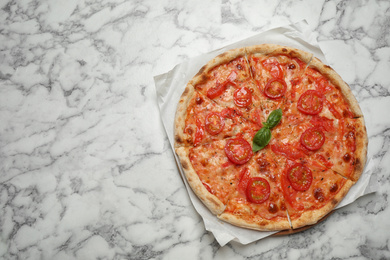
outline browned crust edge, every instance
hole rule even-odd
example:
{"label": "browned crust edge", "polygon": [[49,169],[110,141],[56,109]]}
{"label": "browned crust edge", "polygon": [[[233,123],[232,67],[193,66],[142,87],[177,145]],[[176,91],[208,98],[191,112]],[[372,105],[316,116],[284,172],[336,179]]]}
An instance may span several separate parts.
{"label": "browned crust edge", "polygon": [[356,141],[355,146],[356,144],[355,153],[355,168],[353,173],[351,177],[350,178],[351,180],[356,182],[360,177],[364,170],[365,164],[366,166],[367,156],[368,138],[364,119],[365,118],[361,117],[353,120],[357,120],[357,129],[355,135]]}
{"label": "browned crust edge", "polygon": [[262,219],[260,223],[247,221],[244,219],[240,218],[233,214],[227,212],[221,213],[223,214],[218,215],[218,218],[231,224],[239,227],[246,228],[254,230],[263,231],[277,231],[291,229],[290,224],[287,218],[287,216],[285,221],[275,221],[264,219]]}
{"label": "browned crust edge", "polygon": [[335,197],[326,204],[326,205],[321,208],[317,210],[313,210],[304,212],[298,219],[291,219],[291,221],[293,229],[297,229],[308,225],[312,225],[315,224],[333,210],[342,200],[347,194],[350,189],[354,184],[356,182],[350,181],[352,180],[347,180],[343,187],[341,188]]}
{"label": "browned crust edge", "polygon": [[324,76],[328,78],[335,86],[339,88],[346,100],[350,107],[354,117],[363,117],[363,114],[359,105],[357,101],[348,84],[342,79],[340,75],[329,66],[325,64],[320,60],[318,58],[314,57],[311,61],[309,65],[309,67],[315,68],[317,70]]}
{"label": "browned crust edge", "polygon": [[179,158],[187,181],[191,188],[197,196],[203,203],[213,214],[218,215],[222,213],[225,209],[225,205],[215,196],[208,191],[202,183],[193,167],[191,162],[189,158],[189,154],[190,148],[188,147],[180,147],[175,149],[176,153]]}
{"label": "browned crust edge", "polygon": [[312,58],[313,54],[305,51],[290,47],[273,44],[260,44],[262,45],[257,45],[246,47],[246,51],[247,55],[257,55],[255,54],[270,56],[277,55],[281,55],[281,54],[300,59],[304,62],[308,64]]}
{"label": "browned crust edge", "polygon": [[174,130],[174,147],[176,148],[185,145],[185,141],[188,136],[188,135],[184,133],[186,116],[187,116],[187,109],[191,100],[195,93],[195,91],[194,87],[190,84],[188,84],[182,94],[177,106],[176,115],[175,113]]}
{"label": "browned crust edge", "polygon": [[238,48],[230,50],[227,51],[217,56],[211,60],[199,70],[199,71],[188,83],[194,86],[207,80],[209,72],[216,67],[222,64],[227,63],[239,57],[245,57],[246,55],[244,46],[243,48]]}

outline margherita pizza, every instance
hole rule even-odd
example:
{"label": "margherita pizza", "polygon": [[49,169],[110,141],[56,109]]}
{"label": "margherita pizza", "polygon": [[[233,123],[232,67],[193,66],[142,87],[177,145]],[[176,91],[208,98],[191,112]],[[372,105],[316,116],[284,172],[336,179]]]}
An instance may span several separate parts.
{"label": "margherita pizza", "polygon": [[206,64],[188,83],[178,105],[175,120],[175,148],[190,187],[208,209],[220,219],[238,226],[263,231],[295,229],[316,223],[334,209],[360,177],[365,165],[368,141],[362,112],[349,87],[334,70],[307,52],[284,46],[265,44],[232,50],[218,56]]}

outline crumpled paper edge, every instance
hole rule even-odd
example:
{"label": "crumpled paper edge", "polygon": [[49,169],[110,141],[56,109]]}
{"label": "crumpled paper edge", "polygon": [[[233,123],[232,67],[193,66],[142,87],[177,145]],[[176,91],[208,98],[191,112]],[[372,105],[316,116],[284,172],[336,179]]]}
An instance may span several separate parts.
{"label": "crumpled paper edge", "polygon": [[[176,107],[182,93],[187,83],[199,70],[203,65],[216,56],[228,50],[241,47],[261,44],[264,43],[271,43],[289,46],[304,50],[310,52],[326,64],[327,62],[325,56],[316,40],[317,34],[309,30],[308,23],[304,20],[297,23],[279,27],[268,30],[243,40],[226,46],[183,62],[175,66],[172,70],[154,77],[158,105],[160,110],[160,115],[172,149],[174,152],[174,141],[173,130]],[[178,156],[173,152],[182,178],[187,190],[193,206],[203,219],[205,225],[205,229],[213,233],[221,247],[233,240],[242,244],[247,244],[267,237],[278,232],[261,232],[238,227],[222,221],[210,212],[197,197],[189,186],[185,177]],[[361,177],[355,185],[353,185],[347,195],[336,208],[337,209],[345,206],[353,202],[360,197],[376,190],[375,186],[376,182],[370,182],[374,167],[371,159],[368,157],[366,166]]]}

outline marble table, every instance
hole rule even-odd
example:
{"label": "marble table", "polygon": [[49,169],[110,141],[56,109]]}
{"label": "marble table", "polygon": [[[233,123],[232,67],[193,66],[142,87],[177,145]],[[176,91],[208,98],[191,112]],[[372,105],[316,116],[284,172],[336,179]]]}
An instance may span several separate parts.
{"label": "marble table", "polygon": [[[390,22],[390,1],[245,1],[231,0],[209,1],[179,1],[169,0],[129,1],[65,0],[59,1],[5,0],[0,2],[0,259],[9,259],[281,259],[390,259],[390,208],[388,204],[390,177]],[[211,232],[206,231],[202,220],[193,207],[177,168],[159,113],[153,76],[167,71],[183,61],[277,26],[303,20],[307,21],[332,67],[349,83],[364,112],[369,139],[369,152],[375,166],[373,176],[378,184],[378,190],[335,212],[325,221],[306,231],[288,236],[270,237],[245,245],[232,241],[221,247]],[[340,56],[348,56],[348,61],[340,62]]]}

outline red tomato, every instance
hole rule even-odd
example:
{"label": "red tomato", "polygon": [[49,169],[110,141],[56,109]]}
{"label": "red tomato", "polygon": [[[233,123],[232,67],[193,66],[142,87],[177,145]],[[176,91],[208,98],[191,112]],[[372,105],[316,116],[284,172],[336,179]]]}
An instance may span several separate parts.
{"label": "red tomato", "polygon": [[208,89],[207,93],[207,97],[210,97],[208,98],[213,99],[221,95],[225,90],[227,84],[226,83],[226,82],[222,84],[218,82],[217,82],[215,87],[212,87]]}
{"label": "red tomato", "polygon": [[287,87],[287,86],[284,80],[279,78],[273,78],[267,82],[267,85],[265,86],[264,93],[268,98],[275,99],[282,97],[286,91]]}
{"label": "red tomato", "polygon": [[270,195],[270,186],[267,180],[263,178],[259,177],[253,177],[248,181],[247,192],[247,198],[250,202],[258,204],[265,202],[269,197]]}
{"label": "red tomato", "polygon": [[249,161],[253,154],[251,145],[244,139],[240,137],[232,139],[229,139],[226,144],[224,150],[229,160],[236,164],[243,164]]}
{"label": "red tomato", "polygon": [[245,196],[247,187],[248,186],[248,182],[250,179],[250,172],[248,168],[244,168],[241,172],[240,175],[241,175],[239,183],[237,187],[238,192],[243,195]]}
{"label": "red tomato", "polygon": [[233,97],[234,97],[234,103],[239,107],[248,107],[252,102],[252,94],[250,90],[246,87],[242,87],[240,88],[235,90]]}
{"label": "red tomato", "polygon": [[221,116],[217,113],[216,112],[212,112],[207,115],[205,121],[205,127],[207,132],[212,135],[216,135],[222,131],[224,127],[225,123]]}
{"label": "red tomato", "polygon": [[313,151],[317,150],[321,148],[325,141],[325,136],[323,132],[317,127],[312,127],[308,129],[301,135],[300,141],[303,146],[309,150]]}
{"label": "red tomato", "polygon": [[312,182],[312,174],[310,169],[303,165],[297,163],[290,167],[287,171],[287,177],[291,184],[291,185],[295,190],[300,191],[306,191],[310,186]]}
{"label": "red tomato", "polygon": [[232,71],[229,75],[227,79],[222,83],[217,82],[215,87],[208,88],[207,95],[210,99],[213,99],[221,95],[225,90],[228,84],[235,86],[237,85],[234,82],[234,81],[237,77],[237,73],[234,71]]}
{"label": "red tomato", "polygon": [[323,107],[324,97],[319,91],[313,90],[308,90],[302,94],[299,99],[297,105],[299,110],[303,113],[313,115],[317,114],[321,112]]}
{"label": "red tomato", "polygon": [[200,143],[203,138],[204,134],[204,130],[202,125],[199,119],[197,117],[196,122],[197,128],[195,134],[194,146],[196,146]]}
{"label": "red tomato", "polygon": [[273,78],[283,78],[283,70],[281,66],[277,60],[273,59],[267,59],[262,62],[262,64],[266,70],[268,70]]}
{"label": "red tomato", "polygon": [[301,151],[295,148],[293,145],[280,143],[276,143],[271,145],[271,150],[275,153],[283,155],[292,160],[298,160],[305,157],[305,154]]}
{"label": "red tomato", "polygon": [[330,132],[334,131],[333,120],[325,117],[317,116],[313,116],[311,120],[310,119],[310,123],[317,127],[318,127],[323,130],[326,131]]}

